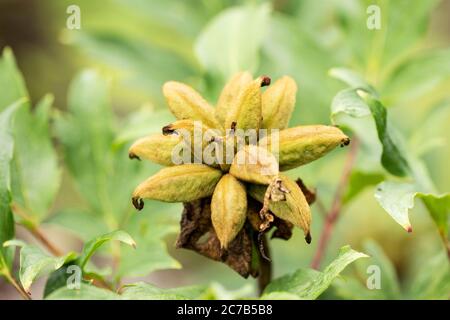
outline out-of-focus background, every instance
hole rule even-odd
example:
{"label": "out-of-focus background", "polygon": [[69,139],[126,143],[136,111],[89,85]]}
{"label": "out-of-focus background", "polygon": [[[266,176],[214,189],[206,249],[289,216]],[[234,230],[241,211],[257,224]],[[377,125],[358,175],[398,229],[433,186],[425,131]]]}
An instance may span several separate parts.
{"label": "out-of-focus background", "polygon": [[[450,191],[449,149],[450,97],[450,1],[276,0],[271,1],[175,0],[156,1],[150,0],[70,0],[0,0],[0,49],[10,47],[23,74],[33,106],[46,93],[53,93],[55,114],[68,110],[69,85],[81,69],[93,68],[110,81],[110,101],[116,122],[118,145],[152,132],[158,132],[161,126],[171,121],[161,90],[164,81],[175,80],[189,83],[214,104],[225,81],[235,72],[245,68],[257,75],[266,74],[275,79],[283,75],[291,75],[298,83],[297,107],[290,124],[330,124],[330,107],[333,97],[345,86],[328,75],[329,69],[335,67],[351,68],[362,75],[379,90],[393,123],[410,141],[412,148],[425,148],[421,156],[437,189],[441,192]],[[140,254],[130,257],[124,254],[124,283],[141,279],[165,288],[192,284],[217,282],[229,290],[243,290],[252,294],[255,284],[253,279],[244,279],[223,264],[211,261],[192,252],[174,247],[182,205],[150,203],[128,230],[147,228],[152,235],[140,249]],[[369,186],[345,206],[331,239],[323,265],[333,259],[341,246],[348,244],[364,252],[364,241],[371,239],[378,243],[392,262],[401,285],[407,289],[420,271],[422,263],[443,249],[433,222],[422,205],[417,205],[410,213],[414,231],[409,235],[380,207],[373,195],[375,186]],[[77,149],[69,156],[56,138],[59,162],[62,168],[61,187],[41,227],[62,250],[80,249],[82,237],[74,229],[85,231],[85,237],[101,233],[106,225],[96,222],[104,217],[100,213],[77,220],[77,227],[66,216],[81,214],[85,208],[95,211],[77,181],[76,170],[66,169],[66,157],[76,157]],[[321,210],[317,204],[313,206],[313,241],[310,246],[304,242],[301,230],[295,230],[292,240],[271,240],[275,277],[310,265],[323,223]],[[301,177],[308,186],[315,188],[323,206],[328,209],[342,169],[347,149],[339,149],[318,161],[288,173],[293,177]],[[366,25],[368,6],[373,3],[380,4],[383,29],[370,31]],[[65,26],[70,15],[66,10],[72,4],[80,7],[81,28],[70,30]],[[129,193],[125,176],[112,184],[118,189],[126,185],[122,205],[130,216],[136,215],[128,201]],[[18,298],[18,294],[0,279],[0,299]],[[134,181],[143,180],[157,170],[157,166],[148,165]],[[45,278],[33,285],[33,296],[41,297]],[[16,236],[34,242],[25,230],[18,225]],[[102,113],[96,118],[84,119],[93,123],[102,123]],[[108,262],[101,255],[95,258],[99,266]],[[360,158],[357,168],[372,167]],[[127,158],[126,148],[115,156]],[[335,298],[337,293],[331,290],[327,296]],[[350,267],[347,274],[358,273]],[[430,139],[432,146],[423,146]]]}

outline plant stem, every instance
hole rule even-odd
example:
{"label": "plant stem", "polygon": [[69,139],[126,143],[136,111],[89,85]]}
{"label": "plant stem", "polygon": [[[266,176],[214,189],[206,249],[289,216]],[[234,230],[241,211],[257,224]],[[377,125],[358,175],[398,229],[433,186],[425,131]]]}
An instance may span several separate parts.
{"label": "plant stem", "polygon": [[26,222],[21,224],[38,240],[55,256],[62,256],[63,252],[52,243],[33,220],[19,205],[13,203],[11,206],[13,212],[19,216]]}
{"label": "plant stem", "polygon": [[19,293],[25,300],[32,300],[30,296],[23,288],[15,279],[10,273],[9,270],[6,270],[3,274],[7,280]]}
{"label": "plant stem", "polygon": [[[272,261],[266,259],[260,255],[260,273],[258,279],[259,294],[261,295],[266,287],[271,281],[272,277]],[[269,258],[270,258],[270,252],[266,234],[262,234],[262,242],[264,250],[265,255]]]}
{"label": "plant stem", "polygon": [[348,184],[351,172],[355,162],[358,148],[359,146],[359,142],[356,137],[353,137],[349,152],[345,164],[339,183],[336,189],[331,208],[326,216],[323,229],[320,237],[318,246],[311,264],[312,269],[319,269],[322,260],[329,242],[330,237],[341,211],[343,196]]}
{"label": "plant stem", "polygon": [[50,241],[38,227],[34,227],[36,228],[27,228],[33,235],[36,238],[54,255],[57,256],[62,256],[63,252],[52,243]]}

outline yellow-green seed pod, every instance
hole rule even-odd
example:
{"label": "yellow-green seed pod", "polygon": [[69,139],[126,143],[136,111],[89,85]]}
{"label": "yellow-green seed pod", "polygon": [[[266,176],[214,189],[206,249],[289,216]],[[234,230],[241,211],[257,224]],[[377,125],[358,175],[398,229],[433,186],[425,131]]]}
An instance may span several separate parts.
{"label": "yellow-green seed pod", "polygon": [[172,153],[174,149],[178,144],[183,143],[182,137],[174,135],[170,136],[166,136],[161,134],[157,134],[142,138],[133,143],[129,150],[129,156],[131,159],[135,158],[149,160],[155,163],[166,166],[170,166],[174,165],[172,159]]}
{"label": "yellow-green seed pod", "polygon": [[185,164],[181,165],[165,168],[149,178],[138,186],[133,193],[132,197],[133,203],[138,210],[142,209],[143,205],[142,199],[151,199],[169,202],[187,202],[210,196],[212,195],[215,187],[222,175],[221,171],[212,168],[206,165],[198,164]]}
{"label": "yellow-green seed pod", "polygon": [[247,198],[245,186],[230,174],[226,174],[221,178],[216,187],[212,197],[211,206],[211,218],[214,229],[220,242],[222,248],[227,248],[229,243],[233,240],[242,228],[246,220],[247,204]]}
{"label": "yellow-green seed pod", "polygon": [[262,96],[262,113],[263,119],[262,128],[271,129],[285,129],[288,125],[290,119],[295,106],[297,89],[297,85],[291,77],[285,76],[278,80],[265,91]]}
{"label": "yellow-green seed pod", "polygon": [[[310,208],[303,193],[297,183],[286,176],[280,174],[280,178],[284,187],[289,191],[285,195],[285,201],[270,201],[269,206],[270,211],[274,213],[279,218],[290,222],[304,231],[306,241],[309,243],[311,239],[310,237],[311,215]],[[251,197],[262,203],[265,201],[266,187],[261,185],[252,184],[248,186],[248,192]]]}
{"label": "yellow-green seed pod", "polygon": [[[317,125],[310,125],[308,126],[301,126],[285,129],[279,132],[279,157],[278,159],[281,171],[289,170],[308,163],[317,159],[323,156],[338,146],[349,145],[350,139],[338,128],[333,126]],[[261,139],[260,144],[270,146],[270,136]]]}
{"label": "yellow-green seed pod", "polygon": [[165,82],[163,89],[163,93],[167,101],[169,108],[176,118],[181,120],[188,119],[201,121],[207,127],[220,129],[221,126],[215,117],[215,109],[196,91],[189,86],[175,81]]}
{"label": "yellow-green seed pod", "polygon": [[248,83],[252,82],[252,75],[248,72],[239,72],[232,77],[227,83],[223,89],[218,100],[215,112],[217,120],[224,126],[226,118],[228,112],[237,100],[240,94]]}
{"label": "yellow-green seed pod", "polygon": [[182,136],[186,141],[189,145],[190,144],[193,148],[195,143],[200,143],[203,148],[212,141],[215,136],[221,136],[221,131],[217,129],[212,129],[204,125],[201,121],[196,121],[189,119],[184,120],[179,120],[172,123],[162,128],[163,135],[168,135],[177,134]]}
{"label": "yellow-green seed pod", "polygon": [[248,182],[267,185],[270,184],[279,172],[277,160],[274,155],[264,148],[253,145],[247,145],[237,152],[229,171],[232,175],[241,180]]}
{"label": "yellow-green seed pod", "polygon": [[259,130],[262,121],[261,90],[261,86],[266,86],[270,84],[270,78],[264,76],[256,79],[245,85],[237,99],[228,111],[225,122],[225,129],[233,129],[233,128],[246,130],[251,129]]}

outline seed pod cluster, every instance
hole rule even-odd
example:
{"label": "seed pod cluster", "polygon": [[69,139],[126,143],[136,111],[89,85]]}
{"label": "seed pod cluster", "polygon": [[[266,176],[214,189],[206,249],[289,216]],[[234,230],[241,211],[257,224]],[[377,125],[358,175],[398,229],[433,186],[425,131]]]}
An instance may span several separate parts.
{"label": "seed pod cluster", "polygon": [[[197,91],[182,83],[171,81],[164,85],[163,92],[170,110],[178,120],[164,127],[161,133],[138,140],[130,147],[129,154],[130,158],[146,159],[166,167],[140,184],[133,192],[132,202],[139,211],[144,205],[144,198],[169,202],[183,202],[185,207],[177,246],[194,250],[203,255],[225,263],[244,276],[257,275],[254,264],[266,258],[261,236],[273,227],[277,228],[272,235],[285,239],[290,238],[292,225],[302,229],[307,242],[311,242],[311,211],[308,203],[312,195],[306,191],[302,183],[298,184],[281,172],[306,164],[323,156],[339,145],[347,145],[350,139],[337,127],[321,125],[302,126],[287,128],[296,100],[297,86],[292,78],[284,76],[272,85],[269,77],[262,76],[255,79],[247,72],[240,72],[231,78],[221,93],[216,107],[211,106]],[[244,140],[242,145],[236,142],[235,135],[238,129],[248,130],[273,129],[280,130],[276,139],[274,135],[263,137],[255,144],[249,140]],[[174,162],[174,151],[186,146],[187,141],[189,150],[200,150],[202,156],[209,151],[216,159],[212,162],[196,155],[183,158],[183,163]],[[224,147],[223,151],[215,145],[221,143]]]}

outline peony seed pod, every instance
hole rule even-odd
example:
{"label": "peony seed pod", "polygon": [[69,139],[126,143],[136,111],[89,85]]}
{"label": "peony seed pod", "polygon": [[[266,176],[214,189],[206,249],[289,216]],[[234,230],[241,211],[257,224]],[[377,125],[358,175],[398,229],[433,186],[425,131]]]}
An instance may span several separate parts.
{"label": "peony seed pod", "polygon": [[[278,218],[290,222],[304,231],[306,241],[309,243],[311,240],[310,232],[311,220],[311,213],[310,208],[303,193],[297,183],[286,176],[279,175],[283,185],[289,192],[285,194],[285,201],[270,201],[269,206],[270,211],[274,213]],[[248,186],[248,192],[250,196],[261,203],[265,203],[266,188],[260,185],[252,184]]]}
{"label": "peony seed pod", "polygon": [[[313,161],[325,155],[339,145],[349,145],[350,139],[338,128],[333,126],[317,125],[310,125],[308,126],[301,126],[285,129],[279,132],[279,163],[281,171],[289,170]],[[270,146],[270,135],[260,140],[260,144]]]}
{"label": "peony seed pod", "polygon": [[264,148],[253,145],[247,145],[237,152],[237,153],[230,168],[230,173],[239,179],[244,181],[258,184],[269,185],[278,174],[279,173],[277,160],[274,155]]}
{"label": "peony seed pod", "polygon": [[288,125],[290,119],[295,106],[297,89],[297,86],[294,80],[290,77],[284,76],[268,88],[262,95],[262,112],[263,120],[262,127],[268,129],[285,129]]}
{"label": "peony seed pod", "polygon": [[212,140],[213,142],[215,136],[221,136],[221,131],[216,129],[212,129],[202,124],[202,122],[188,119],[176,121],[162,128],[162,133],[165,135],[171,135],[176,134],[182,136],[186,143],[192,147],[193,151],[197,142],[201,146],[200,151],[202,151]]}
{"label": "peony seed pod", "polygon": [[236,102],[240,94],[248,83],[252,82],[252,75],[248,72],[239,72],[232,77],[225,86],[222,91],[218,100],[215,112],[216,117],[221,124],[225,124],[225,122],[228,112],[231,108]]}
{"label": "peony seed pod", "polygon": [[181,120],[188,119],[201,121],[205,126],[218,129],[222,127],[214,116],[215,110],[206,100],[205,101],[199,93],[190,87],[182,83],[171,81],[165,83],[163,87],[163,93],[167,101],[169,108],[176,118]]}
{"label": "peony seed pod", "polygon": [[184,165],[175,166],[162,169],[157,173],[149,178],[138,186],[133,193],[132,200],[135,207],[140,210],[143,206],[142,199],[151,199],[169,202],[187,202],[210,196],[212,195],[215,187],[222,175],[221,171],[212,168],[206,165],[198,164],[182,164]]}
{"label": "peony seed pod", "polygon": [[262,119],[261,92],[261,87],[266,86],[270,84],[270,78],[268,77],[262,76],[246,84],[233,104],[227,114],[225,122],[225,129],[241,129],[245,130],[249,129],[258,130],[261,126]]}
{"label": "peony seed pod", "polygon": [[211,216],[212,224],[219,240],[222,248],[227,248],[229,243],[233,240],[242,228],[246,220],[247,204],[247,196],[245,186],[230,174],[225,174],[220,180],[217,185],[212,197],[211,208]]}
{"label": "peony seed pod", "polygon": [[130,159],[135,159],[133,158],[149,160],[155,163],[166,166],[170,166],[174,165],[172,158],[172,153],[174,149],[179,143],[183,143],[182,137],[174,135],[172,136],[167,136],[160,134],[157,134],[137,140],[130,148],[129,151],[129,155]]}

